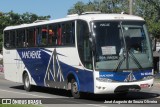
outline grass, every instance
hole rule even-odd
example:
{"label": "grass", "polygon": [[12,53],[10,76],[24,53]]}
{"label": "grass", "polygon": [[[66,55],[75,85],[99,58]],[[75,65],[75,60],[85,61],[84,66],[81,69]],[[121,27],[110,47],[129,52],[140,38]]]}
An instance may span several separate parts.
{"label": "grass", "polygon": [[0,104],[0,107],[41,107],[43,106],[35,105],[29,105],[17,104]]}

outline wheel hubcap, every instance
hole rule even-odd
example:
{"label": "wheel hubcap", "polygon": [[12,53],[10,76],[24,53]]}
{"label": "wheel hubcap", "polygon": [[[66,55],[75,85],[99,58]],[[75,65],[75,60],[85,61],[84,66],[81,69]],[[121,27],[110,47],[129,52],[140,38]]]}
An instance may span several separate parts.
{"label": "wheel hubcap", "polygon": [[73,91],[74,93],[78,93],[78,87],[76,82],[74,82],[73,85]]}
{"label": "wheel hubcap", "polygon": [[25,86],[28,87],[29,87],[29,79],[28,75],[25,79]]}

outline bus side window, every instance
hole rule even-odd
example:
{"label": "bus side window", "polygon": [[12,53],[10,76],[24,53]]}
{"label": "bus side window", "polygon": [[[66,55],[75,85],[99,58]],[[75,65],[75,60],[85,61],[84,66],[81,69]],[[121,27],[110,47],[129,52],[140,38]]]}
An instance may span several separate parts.
{"label": "bus side window", "polygon": [[67,23],[66,26],[66,39],[65,37],[66,41],[66,44],[71,44],[71,27],[72,29],[71,23]]}
{"label": "bus side window", "polygon": [[40,26],[36,28],[36,42],[37,46],[46,46],[48,43],[47,44],[48,40],[47,42],[48,34],[48,30],[46,26]]}
{"label": "bus side window", "polygon": [[58,37],[57,30],[57,25],[53,25],[53,30],[54,32],[52,40],[53,44],[53,45],[57,45],[57,35]]}
{"label": "bus side window", "polygon": [[15,30],[11,30],[13,31],[10,31],[10,44],[12,48],[15,48],[16,45],[14,44],[16,43],[15,38],[16,40]]}
{"label": "bus side window", "polygon": [[73,22],[71,23],[70,36],[70,42],[71,44],[75,44],[75,23]]}
{"label": "bus side window", "polygon": [[57,34],[56,30],[57,32],[57,28],[56,24],[54,25],[49,25],[48,30],[48,44],[51,45],[55,46],[57,43]]}
{"label": "bus side window", "polygon": [[11,47],[10,46],[9,39],[10,41],[9,32],[10,31],[5,31],[4,34],[4,46],[7,48]]}
{"label": "bus side window", "polygon": [[42,41],[41,45],[43,46],[46,46],[48,43],[47,38],[48,40],[48,31],[47,26],[43,26],[41,32],[42,40],[41,43]]}
{"label": "bus side window", "polygon": [[36,46],[35,41],[36,43],[35,36],[35,29],[34,28],[30,28],[28,29],[27,30],[27,34],[26,32],[27,36],[27,47],[35,47]]}
{"label": "bus side window", "polygon": [[25,30],[24,29],[21,29],[17,30],[16,44],[17,47],[24,47],[25,37]]}
{"label": "bus side window", "polygon": [[63,36],[62,34],[63,45],[73,45],[75,42],[75,29],[74,22],[69,22],[62,25]]}
{"label": "bus side window", "polygon": [[53,39],[54,32],[51,26],[49,26],[48,33],[48,45],[52,45],[52,37]]}
{"label": "bus side window", "polygon": [[65,45],[66,43],[66,38],[67,34],[66,36],[66,30],[67,26],[66,25],[68,24],[64,23],[62,25],[62,44]]}
{"label": "bus side window", "polygon": [[41,27],[37,27],[36,30],[36,45],[39,46],[42,44],[42,29],[41,31],[42,28]]}
{"label": "bus side window", "polygon": [[62,45],[62,28],[60,24],[58,24],[57,35],[57,45]]}

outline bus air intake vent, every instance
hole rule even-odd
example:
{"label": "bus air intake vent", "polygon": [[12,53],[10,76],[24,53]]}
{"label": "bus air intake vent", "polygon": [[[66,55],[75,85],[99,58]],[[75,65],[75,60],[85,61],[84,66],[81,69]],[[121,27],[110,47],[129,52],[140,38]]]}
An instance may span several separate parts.
{"label": "bus air intake vent", "polygon": [[123,86],[119,86],[115,89],[114,93],[126,92],[133,91],[139,91],[141,89],[140,86],[136,85],[121,85]]}

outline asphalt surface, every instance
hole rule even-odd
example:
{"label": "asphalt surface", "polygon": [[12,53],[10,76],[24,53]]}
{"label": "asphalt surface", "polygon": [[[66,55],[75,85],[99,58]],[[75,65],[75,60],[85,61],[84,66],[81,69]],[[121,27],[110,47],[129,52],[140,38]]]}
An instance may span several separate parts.
{"label": "asphalt surface", "polygon": [[[69,91],[57,89],[48,88],[40,87],[34,87],[34,89],[30,92],[26,92],[23,88],[23,84],[21,84],[9,81],[4,79],[3,74],[4,73],[0,73],[0,96],[1,100],[5,98],[12,98],[12,101],[14,98],[16,102],[19,99],[24,100],[28,99],[35,100],[41,100],[43,104],[42,105],[40,103],[39,106],[46,107],[60,107],[58,106],[65,107],[83,107],[116,107],[114,106],[123,107],[133,107],[137,106],[144,107],[151,107],[149,106],[156,107],[160,107],[160,87],[160,83],[156,82],[154,87],[151,92],[138,92],[130,93],[126,96],[119,96],[114,94],[106,95],[101,95],[85,94],[83,98],[84,99],[74,99],[71,95]],[[159,104],[155,104],[157,101]],[[130,102],[131,104],[128,103]],[[48,103],[46,104],[43,103]]]}

